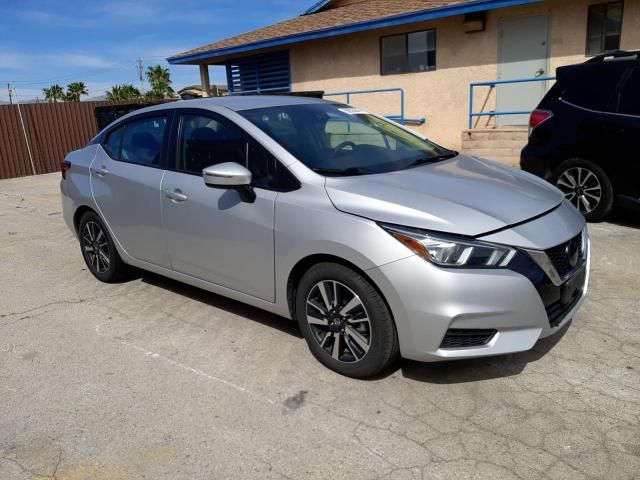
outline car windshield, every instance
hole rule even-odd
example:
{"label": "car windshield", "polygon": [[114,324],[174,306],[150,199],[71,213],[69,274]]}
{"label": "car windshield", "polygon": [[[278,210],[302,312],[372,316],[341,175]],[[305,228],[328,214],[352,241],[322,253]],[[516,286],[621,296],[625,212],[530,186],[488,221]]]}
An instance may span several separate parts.
{"label": "car windshield", "polygon": [[353,107],[339,104],[326,103],[279,106],[246,110],[238,112],[262,130],[308,167],[318,173],[328,176],[345,176],[392,172],[454,157],[458,153],[435,145],[385,120]]}

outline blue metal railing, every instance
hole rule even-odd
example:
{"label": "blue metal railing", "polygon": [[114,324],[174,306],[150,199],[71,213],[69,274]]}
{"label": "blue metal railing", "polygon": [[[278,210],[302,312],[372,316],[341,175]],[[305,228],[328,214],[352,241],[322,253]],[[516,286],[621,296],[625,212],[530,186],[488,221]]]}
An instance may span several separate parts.
{"label": "blue metal railing", "polygon": [[426,118],[407,118],[404,116],[405,112],[405,94],[403,88],[386,88],[384,89],[360,90],[337,92],[325,93],[323,97],[338,96],[346,96],[346,104],[350,104],[351,95],[371,94],[375,93],[398,92],[400,93],[400,115],[385,115],[386,118],[401,123],[406,123],[422,125],[426,122]]}
{"label": "blue metal railing", "polygon": [[532,82],[555,81],[556,77],[538,77],[536,78],[528,78],[508,80],[500,80],[481,82],[475,82],[470,84],[469,118],[469,129],[473,129],[473,119],[477,117],[488,116],[520,115],[527,115],[531,113],[531,110],[521,111],[498,111],[478,112],[474,112],[473,109],[474,91],[475,87],[489,86],[492,90],[496,85],[525,83]]}

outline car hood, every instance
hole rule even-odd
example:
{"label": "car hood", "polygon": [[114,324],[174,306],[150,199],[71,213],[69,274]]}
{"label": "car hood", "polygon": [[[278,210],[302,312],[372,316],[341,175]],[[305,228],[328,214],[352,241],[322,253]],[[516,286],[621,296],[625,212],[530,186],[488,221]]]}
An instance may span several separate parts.
{"label": "car hood", "polygon": [[327,177],[325,186],[330,199],[338,210],[368,218],[376,221],[462,235],[477,236],[528,220],[555,208],[563,201],[563,194],[545,181],[527,173],[490,161],[459,155],[453,159],[391,173],[345,177]]}

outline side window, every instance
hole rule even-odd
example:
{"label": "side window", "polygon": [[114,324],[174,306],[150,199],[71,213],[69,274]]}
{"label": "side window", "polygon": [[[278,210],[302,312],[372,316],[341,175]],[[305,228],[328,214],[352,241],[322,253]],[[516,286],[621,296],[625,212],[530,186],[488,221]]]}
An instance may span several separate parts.
{"label": "side window", "polygon": [[640,116],[640,67],[636,67],[628,78],[620,97],[619,109],[619,113],[634,115]]}
{"label": "side window", "polygon": [[216,164],[228,162],[234,162],[246,165],[246,140],[244,132],[238,127],[227,121],[208,116],[186,114],[182,116],[179,154],[178,163],[178,170],[200,175],[203,169]]}
{"label": "side window", "polygon": [[566,86],[561,96],[565,100],[577,106],[596,111],[609,111],[613,112],[615,108],[613,99],[619,82],[625,69],[624,65],[614,65],[616,64],[605,65],[601,63],[597,63],[592,65],[587,65],[577,68],[566,77],[563,81]]}
{"label": "side window", "polygon": [[381,75],[431,71],[436,69],[436,30],[428,30],[384,37],[381,38]]}
{"label": "side window", "polygon": [[103,144],[103,147],[107,154],[114,159],[119,160],[120,158],[120,151],[122,136],[125,127],[120,127],[110,133]]}
{"label": "side window", "polygon": [[244,165],[252,172],[252,183],[254,187],[269,189],[277,187],[276,167],[277,159],[256,141],[250,140],[248,143],[248,164]]}
{"label": "side window", "polygon": [[131,121],[125,125],[122,143],[120,160],[128,162],[148,166],[159,166],[164,135],[166,128],[166,117],[149,117],[138,120]]}
{"label": "side window", "polygon": [[279,178],[277,170],[279,163],[275,157],[239,127],[225,119],[212,115],[184,114],[182,118],[178,165],[178,170],[188,173],[200,175],[203,169],[216,164],[228,162],[236,162],[248,168],[252,174],[252,185],[257,188],[272,189],[278,188]]}

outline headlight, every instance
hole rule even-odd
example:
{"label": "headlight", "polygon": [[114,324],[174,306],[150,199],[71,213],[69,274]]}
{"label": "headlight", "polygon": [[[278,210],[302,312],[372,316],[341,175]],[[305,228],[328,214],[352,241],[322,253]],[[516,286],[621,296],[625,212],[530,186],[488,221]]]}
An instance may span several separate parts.
{"label": "headlight", "polygon": [[517,250],[506,246],[499,245],[441,234],[435,234],[411,228],[380,224],[382,228],[410,249],[419,256],[433,264],[444,267],[471,268],[503,268],[507,267],[515,255]]}

